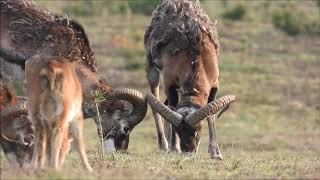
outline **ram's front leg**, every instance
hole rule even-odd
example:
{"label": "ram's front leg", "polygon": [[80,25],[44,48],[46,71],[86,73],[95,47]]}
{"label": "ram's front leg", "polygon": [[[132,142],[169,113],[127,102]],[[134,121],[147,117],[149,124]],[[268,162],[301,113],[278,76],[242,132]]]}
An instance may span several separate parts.
{"label": "ram's front leg", "polygon": [[[209,133],[209,143],[208,152],[210,153],[210,157],[213,159],[222,160],[223,158],[219,148],[216,132],[215,122],[216,118],[216,115],[214,115],[207,118]],[[211,102],[215,100],[217,94],[218,88],[219,87],[215,87],[211,89],[210,94],[208,100],[208,102]]]}
{"label": "ram's front leg", "polygon": [[[168,135],[171,137],[167,138],[170,140],[170,151],[175,152],[181,152],[179,139],[178,135],[175,130],[173,126],[168,121],[164,121],[164,124],[170,129],[166,131],[171,133]],[[165,90],[167,98],[165,105],[169,106],[172,110],[173,109],[177,106],[178,102],[178,95],[177,91],[175,87],[177,86],[173,85],[167,85],[170,84],[165,82],[165,84],[167,84]]]}
{"label": "ram's front leg", "polygon": [[[158,100],[160,99],[159,95],[160,79],[160,73],[157,69],[157,68],[150,64],[148,64],[147,67],[147,76],[151,91],[151,92]],[[168,151],[168,142],[165,136],[163,123],[162,120],[161,116],[153,109],[152,108],[153,115],[155,122],[157,132],[159,149],[164,151]]]}
{"label": "ram's front leg", "polygon": [[223,158],[221,153],[219,147],[216,134],[215,121],[216,118],[215,115],[214,115],[207,118],[209,131],[209,145],[208,150],[212,159],[222,160]]}

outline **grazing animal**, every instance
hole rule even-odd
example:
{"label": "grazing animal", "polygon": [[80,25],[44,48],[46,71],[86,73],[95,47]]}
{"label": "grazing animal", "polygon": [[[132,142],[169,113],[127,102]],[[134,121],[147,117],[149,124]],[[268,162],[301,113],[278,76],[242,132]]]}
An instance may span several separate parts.
{"label": "grazing animal", "polygon": [[[133,128],[143,120],[147,111],[147,105],[141,93],[132,89],[112,89],[103,79],[99,79],[97,72],[97,64],[87,36],[82,26],[74,20],[70,19],[66,16],[62,16],[54,14],[45,9],[39,7],[30,1],[24,0],[0,0],[1,10],[1,49],[1,56],[5,61],[17,64],[24,68],[26,60],[37,54],[45,54],[48,56],[62,56],[75,63],[76,74],[81,83],[83,99],[83,107],[84,118],[96,118],[97,114],[94,99],[91,95],[93,91],[101,91],[104,95],[105,101],[101,103],[98,108],[102,117],[103,137],[107,145],[107,150],[126,150],[129,142],[129,135]],[[100,131],[98,125],[98,133]]]}
{"label": "grazing animal", "polygon": [[[146,97],[153,110],[153,114],[157,130],[159,148],[163,150],[168,150],[168,144],[166,136],[170,136],[170,149],[172,150],[195,153],[199,144],[202,127],[202,120],[207,118],[209,129],[209,151],[212,158],[218,159],[222,159],[221,153],[218,146],[214,123],[215,114],[222,109],[225,111],[227,106],[235,100],[235,96],[229,95],[215,100],[219,85],[218,77],[219,75],[218,63],[219,43],[216,25],[210,21],[208,17],[200,7],[200,3],[186,0],[164,0],[155,10],[150,24],[146,30],[144,40],[146,53],[146,72],[151,91]],[[167,99],[164,105],[159,100],[160,71],[163,75],[165,92]],[[171,124],[165,129],[159,114]],[[179,145],[178,136],[180,140],[180,147]]]}
{"label": "grazing animal", "polygon": [[23,167],[26,164],[30,163],[33,151],[34,144],[34,127],[30,119],[27,115],[26,98],[22,97],[18,97],[13,94],[6,86],[0,83],[0,108],[1,112],[0,123],[1,130],[0,141],[1,146],[7,159],[11,165]]}
{"label": "grazing animal", "polygon": [[26,61],[27,97],[28,113],[33,121],[36,130],[35,149],[33,157],[33,162],[35,166],[44,167],[46,149],[48,149],[48,157],[50,166],[57,169],[62,165],[66,155],[69,150],[69,140],[73,140],[78,151],[85,168],[92,172],[92,169],[88,162],[85,150],[82,132],[83,124],[83,116],[81,108],[82,102],[82,92],[80,82],[75,72],[74,62],[73,64],[67,59],[59,56],[47,57],[37,55]]}

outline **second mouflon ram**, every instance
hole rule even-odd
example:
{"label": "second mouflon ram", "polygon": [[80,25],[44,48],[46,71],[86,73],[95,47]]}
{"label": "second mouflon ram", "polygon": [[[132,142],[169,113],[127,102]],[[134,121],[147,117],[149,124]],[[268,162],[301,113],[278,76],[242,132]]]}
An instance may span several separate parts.
{"label": "second mouflon ram", "polygon": [[[66,58],[71,62],[75,62],[75,69],[77,77],[80,81],[82,90],[83,100],[82,109],[84,114],[84,118],[96,118],[97,114],[95,101],[92,95],[92,92],[100,91],[105,101],[101,102],[98,109],[102,118],[102,136],[99,132],[99,136],[104,138],[107,151],[122,150],[126,150],[128,147],[130,133],[145,117],[147,110],[147,104],[141,93],[135,90],[126,88],[118,89],[114,89],[109,86],[104,79],[99,78],[97,70],[97,64],[86,33],[82,25],[65,15],[63,16],[52,13],[47,10],[36,5],[32,1],[20,0],[0,0],[1,10],[1,24],[0,28],[1,38],[0,58],[4,59],[7,62],[17,64],[24,68],[26,60],[36,55],[55,56],[60,56]],[[100,126],[97,127],[100,133]]]}
{"label": "second mouflon ram", "polygon": [[[229,95],[216,99],[216,95],[219,87],[219,83],[218,79],[219,73],[218,65],[219,43],[216,24],[211,22],[206,14],[200,7],[200,3],[186,0],[164,0],[155,10],[150,24],[146,31],[144,39],[147,56],[147,66],[146,66],[147,78],[152,92],[145,97],[153,110],[157,131],[159,148],[163,150],[168,150],[168,143],[167,139],[169,136],[170,141],[169,146],[171,150],[186,152],[196,153],[200,140],[202,125],[202,120],[207,118],[209,129],[209,151],[212,159],[223,159],[218,146],[214,123],[216,113],[221,110],[220,114],[226,110],[230,103],[235,102],[235,96]],[[163,75],[165,92],[167,99],[165,104],[159,101],[159,97],[160,71]],[[165,119],[164,125],[159,114]]]}

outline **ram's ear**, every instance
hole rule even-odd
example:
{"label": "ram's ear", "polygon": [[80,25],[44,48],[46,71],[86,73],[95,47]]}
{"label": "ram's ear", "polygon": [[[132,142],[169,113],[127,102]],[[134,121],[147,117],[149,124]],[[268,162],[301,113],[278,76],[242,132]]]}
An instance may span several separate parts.
{"label": "ram's ear", "polygon": [[107,93],[111,91],[112,89],[107,82],[107,80],[103,78],[100,78],[99,81],[100,86],[99,87],[100,90]]}
{"label": "ram's ear", "polygon": [[8,103],[14,103],[16,99],[15,100],[15,95],[11,93],[9,89],[7,88],[9,87],[7,87],[1,83],[0,84],[0,98],[1,102],[0,103],[0,107],[2,107],[2,108]]}

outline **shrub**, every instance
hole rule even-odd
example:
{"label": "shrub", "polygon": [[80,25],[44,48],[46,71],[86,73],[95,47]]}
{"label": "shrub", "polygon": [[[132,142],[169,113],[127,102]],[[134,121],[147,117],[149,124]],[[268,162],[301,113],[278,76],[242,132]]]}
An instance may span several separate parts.
{"label": "shrub", "polygon": [[320,26],[319,22],[311,20],[308,16],[306,16],[302,13],[296,13],[296,11],[288,10],[283,10],[281,11],[277,11],[273,13],[272,18],[272,22],[275,27],[283,31],[289,35],[294,36],[299,34],[316,35],[320,35]]}
{"label": "shrub", "polygon": [[305,30],[307,34],[311,35],[320,36],[320,22],[318,21],[314,21],[312,22],[311,22],[305,25]]}
{"label": "shrub", "polygon": [[303,25],[301,21],[298,16],[296,16],[292,13],[289,11],[282,11],[284,12],[279,11],[277,12],[275,12],[272,17],[272,22],[275,27],[285,32],[289,35],[296,35],[302,32],[303,30]]}
{"label": "shrub", "polygon": [[105,7],[107,7],[111,14],[127,14],[130,10],[129,5],[128,7],[128,2],[124,1],[105,1]]}
{"label": "shrub", "polygon": [[238,5],[234,7],[229,10],[228,10],[223,14],[223,18],[233,20],[241,20],[245,17],[246,13],[246,9],[243,5],[239,4]]}
{"label": "shrub", "polygon": [[128,1],[130,7],[133,13],[138,14],[151,15],[153,11],[156,7],[158,5],[161,3],[161,0],[130,0],[132,1]]}
{"label": "shrub", "polygon": [[95,12],[95,8],[93,8],[93,4],[89,1],[77,1],[77,2],[65,7],[64,6],[63,12],[73,16],[89,16],[94,14]]}

